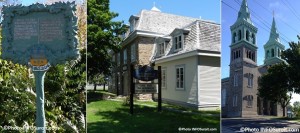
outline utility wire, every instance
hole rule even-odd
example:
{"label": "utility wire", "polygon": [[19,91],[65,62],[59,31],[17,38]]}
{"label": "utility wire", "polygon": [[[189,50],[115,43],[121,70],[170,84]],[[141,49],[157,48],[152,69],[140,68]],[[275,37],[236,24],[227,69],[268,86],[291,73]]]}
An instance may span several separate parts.
{"label": "utility wire", "polygon": [[[297,35],[298,34],[300,33],[299,31],[298,31],[286,22],[280,18],[277,19],[279,20],[289,27],[290,29],[295,31]],[[272,11],[269,10],[259,3],[258,1],[254,0],[254,2],[264,9],[271,14],[272,14]]]}
{"label": "utility wire", "polygon": [[[254,17],[258,20],[266,27],[268,27],[266,28],[270,30],[268,31],[266,32],[270,32],[271,28],[270,24],[264,19],[257,14],[257,13],[252,10],[252,8],[248,8],[250,7],[247,8],[252,12],[253,17]],[[287,41],[292,39],[290,39],[284,34],[279,31],[278,31],[281,36],[280,37],[282,40],[288,43],[290,41]],[[235,0],[236,3],[241,6],[241,3],[239,1]]]}
{"label": "utility wire", "polygon": [[[270,32],[271,29],[265,24],[263,23],[265,26],[265,27],[258,23],[254,23],[256,22],[253,23],[266,31],[266,32]],[[225,2],[223,1],[221,2],[224,4],[235,11],[238,12],[238,10],[233,7]],[[288,43],[289,43],[287,40],[281,37],[282,40]],[[259,20],[256,16],[253,17],[255,17],[261,22],[263,21]],[[268,28],[265,28],[266,27]]]}

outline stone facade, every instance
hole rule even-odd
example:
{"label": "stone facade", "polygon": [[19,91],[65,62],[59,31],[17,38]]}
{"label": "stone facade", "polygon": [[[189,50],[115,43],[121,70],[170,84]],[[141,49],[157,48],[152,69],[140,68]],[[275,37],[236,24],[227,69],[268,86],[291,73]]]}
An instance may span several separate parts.
{"label": "stone facade", "polygon": [[[228,78],[222,79],[222,100],[224,100],[222,104],[222,117],[250,117],[260,115],[267,115],[282,116],[281,110],[282,110],[280,106],[265,99],[258,97],[258,78],[263,74],[267,72],[267,67],[270,65],[281,62],[280,56],[276,56],[277,61],[273,61],[274,57],[265,59],[265,64],[258,66],[257,63],[257,52],[256,37],[257,29],[252,23],[250,17],[250,13],[247,6],[246,0],[243,0],[239,13],[237,21],[231,26],[232,38],[232,42],[230,46],[231,50],[230,69],[230,74]],[[278,35],[275,24],[275,20],[273,18],[272,30],[271,28],[270,38],[265,48],[276,48],[282,50],[283,46],[278,40],[278,36],[272,36],[274,35]],[[271,58],[272,60],[272,64],[270,62]]]}

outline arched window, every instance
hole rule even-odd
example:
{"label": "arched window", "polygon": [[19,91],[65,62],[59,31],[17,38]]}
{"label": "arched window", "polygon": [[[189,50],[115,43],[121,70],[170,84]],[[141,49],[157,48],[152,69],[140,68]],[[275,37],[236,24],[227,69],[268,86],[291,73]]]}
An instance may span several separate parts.
{"label": "arched window", "polygon": [[237,41],[236,34],[234,31],[232,41],[234,43]]}
{"label": "arched window", "polygon": [[252,60],[255,61],[255,52],[253,52],[252,55]]}
{"label": "arched window", "polygon": [[238,32],[238,39],[241,40],[241,36],[242,34],[240,29]]}
{"label": "arched window", "polygon": [[250,32],[247,30],[246,33],[246,40],[249,41]]}
{"label": "arched window", "polygon": [[274,57],[274,49],[272,49],[271,52],[271,57]]}
{"label": "arched window", "polygon": [[280,57],[281,56],[281,52],[279,48],[278,51],[278,52],[277,56]]}
{"label": "arched window", "polygon": [[251,43],[255,44],[256,39],[255,41],[255,35],[256,34],[252,33],[252,40],[253,42]]}
{"label": "arched window", "polygon": [[270,57],[270,53],[268,49],[266,53],[266,58],[269,58]]}

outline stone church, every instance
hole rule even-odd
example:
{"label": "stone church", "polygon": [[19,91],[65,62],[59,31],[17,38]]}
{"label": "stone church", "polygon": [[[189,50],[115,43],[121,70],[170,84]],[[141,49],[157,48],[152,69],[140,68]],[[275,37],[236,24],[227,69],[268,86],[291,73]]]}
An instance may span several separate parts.
{"label": "stone church", "polygon": [[243,0],[242,4],[240,8],[236,22],[230,27],[231,33],[231,42],[230,46],[231,51],[230,68],[230,73],[229,77],[222,79],[221,87],[222,103],[222,117],[250,117],[260,115],[265,115],[282,116],[282,110],[281,106],[277,104],[261,98],[257,96],[258,90],[258,79],[262,74],[266,73],[269,66],[283,61],[280,57],[281,52],[285,49],[283,44],[280,42],[274,17],[273,16],[273,20],[270,33],[269,40],[265,43],[264,48],[265,53],[264,64],[260,65],[257,64],[257,50],[258,48],[256,42],[258,28],[254,26],[251,20],[246,0]]}

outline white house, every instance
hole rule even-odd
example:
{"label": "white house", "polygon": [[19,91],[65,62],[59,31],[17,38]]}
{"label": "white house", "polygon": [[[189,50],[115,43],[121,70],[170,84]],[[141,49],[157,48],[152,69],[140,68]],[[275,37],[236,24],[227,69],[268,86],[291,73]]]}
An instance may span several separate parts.
{"label": "white house", "polygon": [[155,67],[162,66],[162,98],[163,102],[168,102],[196,108],[214,108],[220,106],[220,94],[221,87],[220,64],[220,24],[205,20],[166,13],[164,13],[155,7],[150,10],[142,10],[139,14],[131,16],[129,20],[130,24],[129,30],[125,36],[123,42],[121,43],[122,49],[119,53],[112,53],[113,57],[112,61],[116,61],[117,67],[112,70],[113,74],[110,88],[111,92],[116,92],[120,95],[129,95],[129,81],[128,77],[131,75],[128,70],[130,64],[155,64]]}

